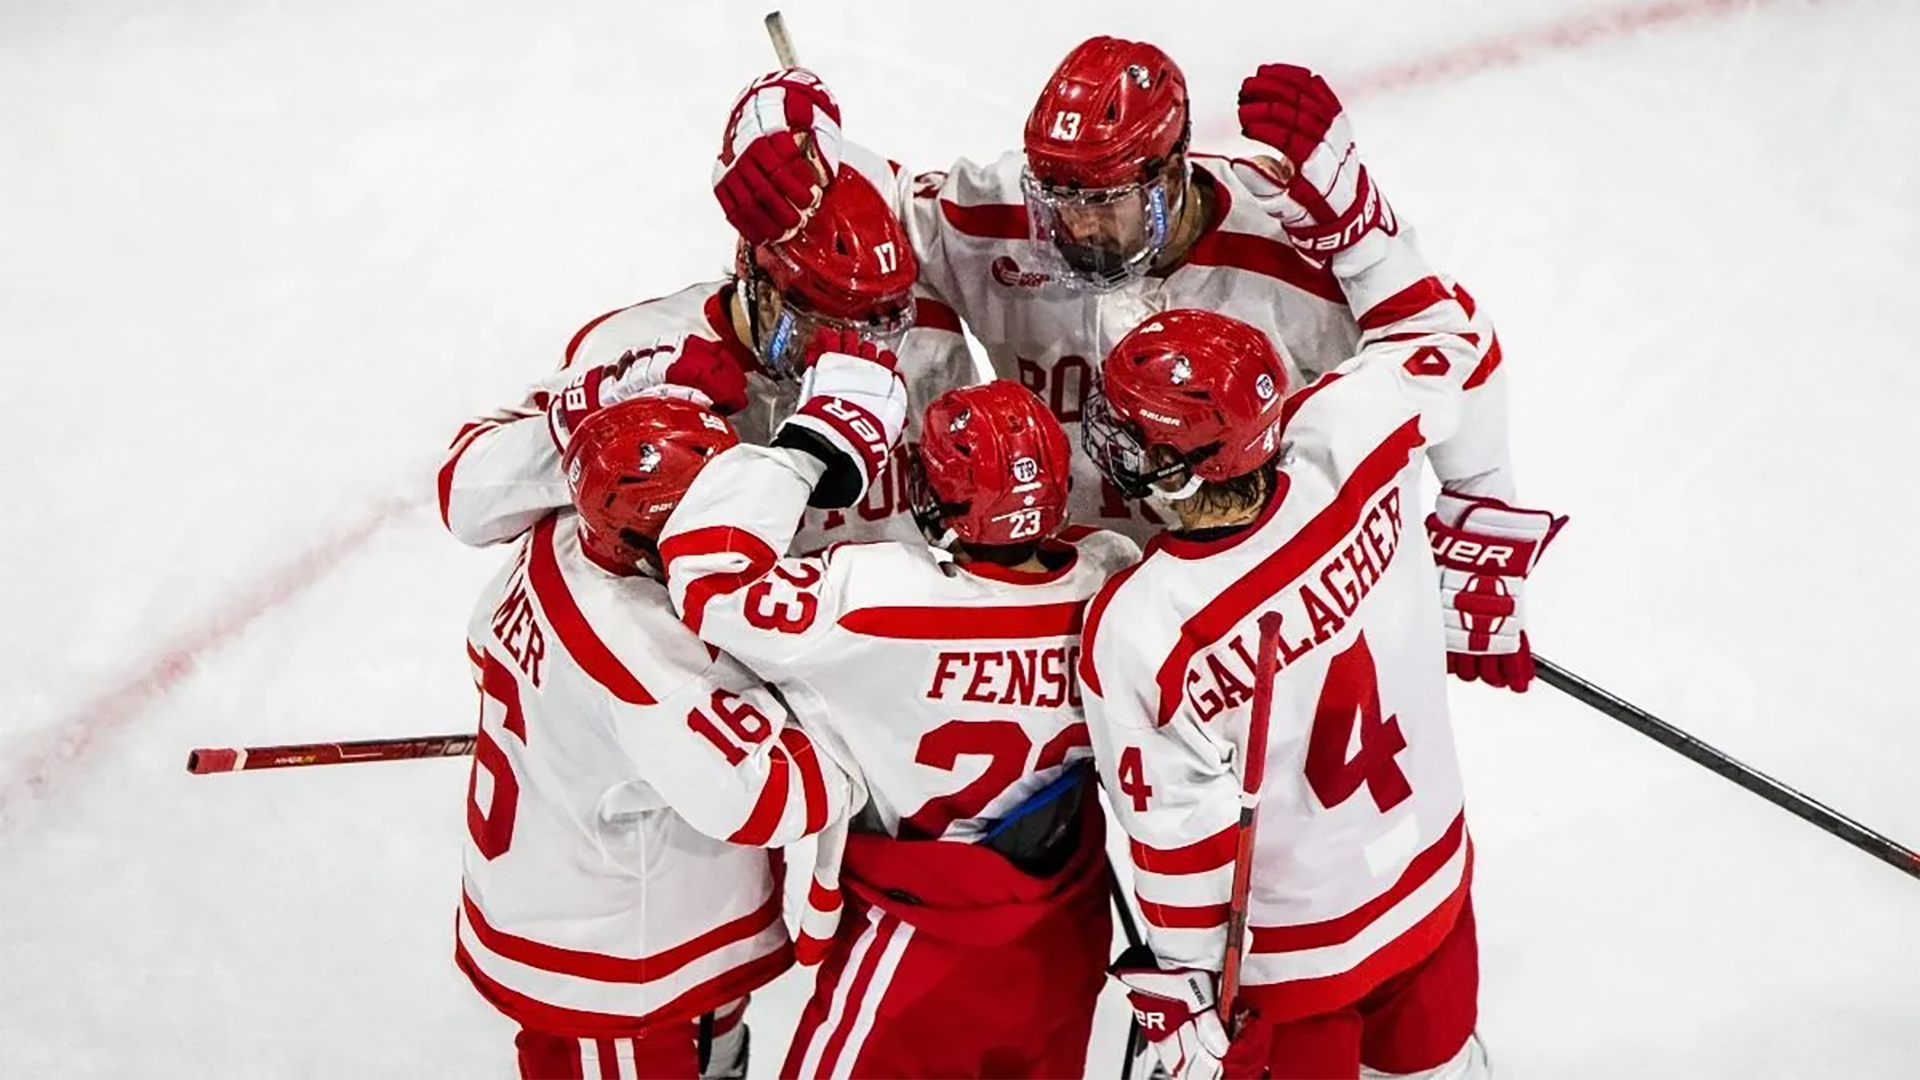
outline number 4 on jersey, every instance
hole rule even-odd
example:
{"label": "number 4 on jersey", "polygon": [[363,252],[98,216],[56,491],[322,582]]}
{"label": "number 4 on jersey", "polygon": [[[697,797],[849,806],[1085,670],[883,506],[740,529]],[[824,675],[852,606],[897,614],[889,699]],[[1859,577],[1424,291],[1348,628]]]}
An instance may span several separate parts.
{"label": "number 4 on jersey", "polygon": [[[1383,717],[1375,664],[1363,634],[1347,649],[1333,658],[1316,708],[1304,770],[1307,780],[1323,806],[1329,809],[1347,800],[1365,785],[1380,812],[1389,810],[1412,795],[1410,784],[1394,758],[1407,745],[1395,716]],[[1346,755],[1358,726],[1358,745],[1351,759]]]}

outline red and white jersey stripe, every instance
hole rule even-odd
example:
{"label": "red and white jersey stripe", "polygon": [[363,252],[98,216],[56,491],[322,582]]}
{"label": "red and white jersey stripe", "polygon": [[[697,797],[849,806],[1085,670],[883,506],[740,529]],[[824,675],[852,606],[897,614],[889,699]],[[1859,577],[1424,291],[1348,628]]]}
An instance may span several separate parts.
{"label": "red and white jersey stripe", "polygon": [[[1175,308],[1199,308],[1229,315],[1265,330],[1289,361],[1310,379],[1353,357],[1362,332],[1332,272],[1298,253],[1219,156],[1191,156],[1196,181],[1213,195],[1214,211],[1205,231],[1175,270],[1100,293],[1073,290],[1055,278],[1048,246],[1031,241],[1020,179],[1025,156],[1016,150],[984,166],[962,158],[947,171],[893,180],[896,200],[922,265],[922,281],[948,302],[983,345],[998,377],[1018,380],[1049,403],[1076,443],[1083,405],[1103,358],[1119,338],[1153,314]],[[1512,499],[1501,353],[1490,323],[1463,291],[1458,292],[1473,321],[1466,335],[1476,350],[1466,417],[1457,432],[1430,451],[1435,470],[1450,489]],[[1125,533],[1142,544],[1164,524],[1149,508],[1122,499],[1085,457],[1077,457],[1072,519]],[[857,154],[846,159],[881,184],[893,175]]]}
{"label": "red and white jersey stripe", "polygon": [[1109,583],[1089,609],[1082,674],[1096,759],[1129,842],[1139,900],[1154,951],[1172,964],[1218,970],[1222,964],[1239,814],[1238,748],[1246,745],[1262,614],[1280,615],[1279,651],[1249,907],[1252,944],[1243,969],[1246,992],[1268,1018],[1285,1019],[1335,1009],[1421,957],[1443,936],[1465,891],[1469,862],[1461,784],[1447,708],[1444,640],[1434,566],[1419,529],[1421,462],[1429,442],[1446,438],[1460,423],[1464,385],[1479,361],[1461,304],[1406,244],[1395,241],[1385,259],[1342,283],[1363,315],[1363,352],[1289,401],[1276,493],[1259,520],[1221,540],[1155,539],[1138,567]]}
{"label": "red and white jersey stripe", "polygon": [[925,545],[890,542],[836,545],[817,557],[783,557],[812,488],[800,451],[741,445],[719,455],[702,471],[665,528],[660,546],[674,603],[695,632],[775,683],[798,712],[839,743],[867,780],[871,811],[883,831],[896,836],[973,839],[986,823],[1012,809],[1088,753],[1078,685],[1073,675],[1085,603],[1111,573],[1137,559],[1138,548],[1116,533],[1072,528],[1047,552],[1054,569],[1026,574],[983,563],[963,564]]}
{"label": "red and white jersey stripe", "polygon": [[770,846],[793,842],[847,816],[858,794],[855,780],[792,719],[782,701],[737,663],[698,641],[675,616],[657,579],[609,574],[582,555],[572,514],[543,518],[483,594],[469,623],[469,655],[482,701],[471,787],[456,957],[482,995],[528,1028],[560,1035],[607,1036],[685,1020],[740,997],[786,969],[792,958]]}

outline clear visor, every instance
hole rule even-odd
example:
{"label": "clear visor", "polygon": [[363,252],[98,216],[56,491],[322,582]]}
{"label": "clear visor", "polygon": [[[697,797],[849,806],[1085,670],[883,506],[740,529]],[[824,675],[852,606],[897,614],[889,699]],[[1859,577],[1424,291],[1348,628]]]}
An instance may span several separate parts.
{"label": "clear visor", "polygon": [[1052,255],[1053,271],[1068,281],[1103,292],[1143,276],[1167,243],[1184,191],[1184,181],[1175,187],[1180,170],[1166,170],[1150,181],[1097,189],[1075,189],[1050,186],[1023,169],[1022,186],[1028,217],[1030,238]]}
{"label": "clear visor", "polygon": [[913,323],[913,304],[906,302],[884,314],[861,320],[832,317],[813,312],[789,296],[781,296],[779,312],[762,339],[761,362],[777,377],[793,377],[804,369],[807,349],[821,330],[853,330],[863,339],[885,350],[897,351]]}

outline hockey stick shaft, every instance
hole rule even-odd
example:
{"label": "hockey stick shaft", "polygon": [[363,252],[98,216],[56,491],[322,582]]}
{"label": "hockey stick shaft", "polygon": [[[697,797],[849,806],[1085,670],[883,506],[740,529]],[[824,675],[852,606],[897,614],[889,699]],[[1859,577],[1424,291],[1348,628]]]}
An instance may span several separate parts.
{"label": "hockey stick shaft", "polygon": [[[1141,947],[1144,943],[1130,903],[1110,858],[1106,867],[1110,894],[1120,922],[1121,928],[1129,949]],[[1120,1080],[1131,1080],[1134,1065],[1142,1050],[1142,1032],[1138,1018],[1130,1019],[1126,1048],[1120,1073]]]}
{"label": "hockey stick shaft", "polygon": [[1263,782],[1274,682],[1277,672],[1280,618],[1270,612],[1259,619],[1259,645],[1246,742],[1241,764],[1242,788],[1227,936],[1218,1003],[1220,1020],[1230,1035],[1234,1032],[1233,1006],[1239,989],[1244,949],[1259,798]]}
{"label": "hockey stick shaft", "polygon": [[1546,684],[1615,719],[1720,776],[1834,836],[1916,878],[1920,878],[1920,854],[1725,753],[1537,654],[1534,660],[1538,676]]}
{"label": "hockey stick shaft", "polygon": [[477,738],[473,733],[418,737],[229,748],[199,748],[189,751],[186,771],[196,775],[239,771],[467,755],[472,752]]}
{"label": "hockey stick shaft", "polygon": [[776,10],[768,13],[764,19],[765,27],[778,61],[782,68],[791,68],[799,66],[781,11]]}

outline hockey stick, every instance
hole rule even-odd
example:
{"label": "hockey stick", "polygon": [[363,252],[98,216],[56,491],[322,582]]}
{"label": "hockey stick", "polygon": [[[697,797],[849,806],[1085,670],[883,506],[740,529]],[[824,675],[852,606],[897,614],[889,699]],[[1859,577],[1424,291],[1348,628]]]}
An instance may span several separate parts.
{"label": "hockey stick", "polygon": [[1915,877],[1920,879],[1920,854],[1908,848],[1787,785],[1739,761],[1699,739],[1536,654],[1535,664],[1539,678],[1546,684],[1619,721],[1711,771],[1838,838]]}
{"label": "hockey stick", "polygon": [[764,24],[779,63],[784,68],[791,68],[799,66],[781,11],[776,10],[768,13],[764,18]]}
{"label": "hockey stick", "polygon": [[1232,1009],[1239,989],[1247,921],[1257,810],[1263,781],[1273,689],[1277,670],[1280,617],[1271,611],[1260,618],[1258,652],[1247,736],[1241,763],[1241,792],[1237,842],[1225,954],[1218,1000],[1219,1018],[1230,1036],[1236,1032]]}
{"label": "hockey stick", "polygon": [[432,736],[235,748],[200,748],[189,751],[186,771],[196,775],[238,771],[466,755],[472,752],[477,738],[474,733]]}
{"label": "hockey stick", "polygon": [[[1130,949],[1143,947],[1145,943],[1140,931],[1132,909],[1110,857],[1107,862],[1107,877],[1112,900],[1117,912],[1123,934]],[[1142,1051],[1143,1035],[1139,1020],[1137,1016],[1130,1019],[1125,1055],[1118,1080],[1131,1080],[1134,1065]]]}

